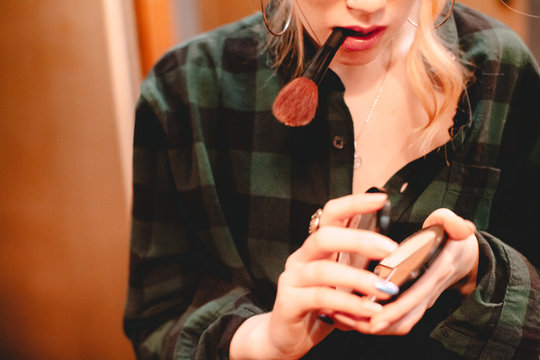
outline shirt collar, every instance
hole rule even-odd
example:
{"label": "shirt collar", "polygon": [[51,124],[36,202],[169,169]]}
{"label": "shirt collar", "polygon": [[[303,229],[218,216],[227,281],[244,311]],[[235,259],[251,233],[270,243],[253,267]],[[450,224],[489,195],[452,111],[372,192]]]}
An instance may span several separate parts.
{"label": "shirt collar", "polygon": [[[465,131],[472,126],[472,110],[469,95],[466,86],[463,90],[453,121],[453,125],[449,130],[453,149],[459,151],[463,145],[465,138]],[[458,59],[462,58],[462,53],[459,42],[459,34],[455,15],[454,11],[447,21],[437,31],[438,35],[447,49]],[[448,3],[443,13],[437,21],[441,21],[448,9]]]}

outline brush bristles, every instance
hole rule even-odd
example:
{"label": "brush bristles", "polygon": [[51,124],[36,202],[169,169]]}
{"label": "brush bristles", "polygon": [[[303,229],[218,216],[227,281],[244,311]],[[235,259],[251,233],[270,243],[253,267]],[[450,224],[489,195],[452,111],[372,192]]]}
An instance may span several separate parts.
{"label": "brush bristles", "polygon": [[318,105],[318,87],[313,81],[305,77],[300,77],[295,79],[288,84],[280,91],[273,104],[273,112],[275,117],[285,125],[294,127],[308,125],[315,116]]}

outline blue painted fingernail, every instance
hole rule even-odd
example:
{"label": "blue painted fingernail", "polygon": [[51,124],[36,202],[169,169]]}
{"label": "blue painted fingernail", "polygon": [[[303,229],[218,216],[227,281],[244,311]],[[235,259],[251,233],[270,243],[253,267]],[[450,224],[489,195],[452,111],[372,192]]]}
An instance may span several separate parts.
{"label": "blue painted fingernail", "polygon": [[325,314],[320,314],[318,317],[318,319],[328,324],[332,325],[334,324],[334,320],[329,316]]}
{"label": "blue painted fingernail", "polygon": [[375,286],[378,290],[388,294],[391,295],[395,295],[399,293],[399,287],[393,283],[388,281],[376,281]]}

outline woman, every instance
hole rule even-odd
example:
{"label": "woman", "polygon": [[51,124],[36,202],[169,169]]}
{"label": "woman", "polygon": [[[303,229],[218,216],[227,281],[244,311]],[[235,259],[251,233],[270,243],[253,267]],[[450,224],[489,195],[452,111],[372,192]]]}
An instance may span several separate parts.
{"label": "woman", "polygon": [[[405,355],[417,358],[536,358],[540,355],[539,278],[534,266],[539,264],[534,245],[540,174],[539,69],[518,37],[501,24],[463,6],[427,0],[286,0],[268,9],[267,26],[280,37],[270,35],[260,14],[201,36],[171,50],[160,60],[144,83],[136,115],[134,162],[134,196],[129,297],[124,326],[140,358],[267,359],[388,358]],[[375,261],[384,258],[409,234],[432,224],[441,224],[451,239],[426,273],[409,289],[389,303],[385,302],[400,290],[369,271],[335,262],[337,252],[349,252]],[[336,26],[355,31],[339,49],[319,87],[319,102],[316,116],[307,127],[287,127],[275,119],[271,112],[273,100],[281,88],[300,72]],[[379,210],[388,197],[392,204],[389,235],[345,227],[350,217]],[[384,187],[388,195],[364,193],[373,186]],[[307,223],[315,211],[314,225],[308,234]],[[349,287],[362,296],[335,289]],[[379,302],[365,300],[374,296]]]}

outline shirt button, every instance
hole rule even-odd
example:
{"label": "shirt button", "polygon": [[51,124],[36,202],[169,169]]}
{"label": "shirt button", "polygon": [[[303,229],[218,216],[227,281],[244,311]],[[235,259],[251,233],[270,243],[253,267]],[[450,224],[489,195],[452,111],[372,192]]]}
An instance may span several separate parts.
{"label": "shirt button", "polygon": [[344,137],[340,136],[335,136],[333,139],[333,144],[334,148],[338,149],[339,150],[343,149],[345,145],[345,141]]}

